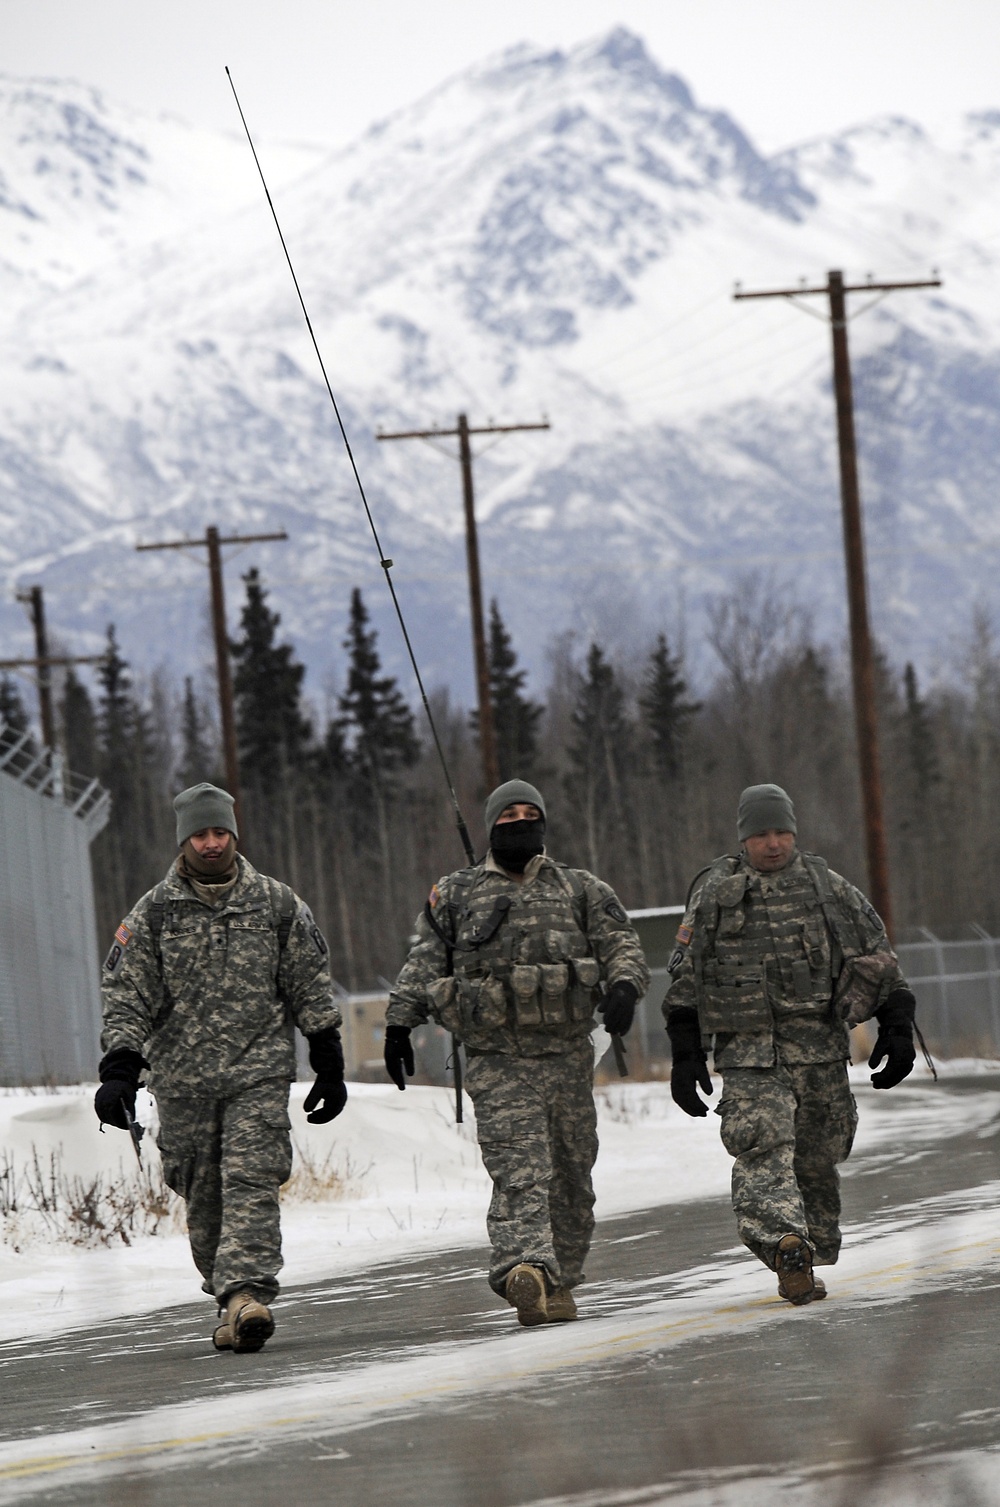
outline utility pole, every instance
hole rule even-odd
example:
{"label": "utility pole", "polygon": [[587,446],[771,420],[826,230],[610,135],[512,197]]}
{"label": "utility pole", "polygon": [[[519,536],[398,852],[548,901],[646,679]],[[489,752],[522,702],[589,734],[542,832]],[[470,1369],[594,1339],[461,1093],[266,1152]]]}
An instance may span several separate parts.
{"label": "utility pole", "polygon": [[216,653],[220,719],[227,785],[235,803],[238,821],[240,800],[240,777],[230,656],[226,622],[221,547],[225,545],[288,540],[286,531],[246,536],[220,536],[217,526],[208,526],[204,539],[189,539],[137,545],[135,550],[142,552],[172,549],[206,548],[208,552],[212,622]]}
{"label": "utility pole", "polygon": [[29,606],[34,630],[36,650],[35,657],[0,660],[0,669],[34,668],[36,672],[43,743],[52,755],[57,748],[54,711],[52,699],[51,670],[53,666],[67,666],[100,663],[105,655],[85,656],[52,656],[49,652],[42,587],[37,585],[24,592],[17,592],[17,600]]}
{"label": "utility pole", "polygon": [[496,788],[500,782],[495,723],[492,704],[475,509],[472,457],[470,436],[551,429],[548,421],[509,425],[470,426],[466,414],[459,413],[456,428],[393,432],[377,432],[376,439],[380,441],[457,437],[459,441],[459,457],[462,473],[466,542],[475,671],[477,688],[479,738],[484,780],[487,791]]}
{"label": "utility pole", "polygon": [[851,373],[847,335],[846,294],[863,292],[883,295],[898,290],[940,287],[940,278],[915,281],[845,284],[841,270],[830,270],[825,286],[734,293],[735,300],[783,297],[790,300],[817,295],[828,297],[832,342],[843,525],[851,645],[852,675],[870,896],[891,937],[893,933],[891,897],[878,740],[874,654],[871,637],[867,593],[863,525],[858,474]]}

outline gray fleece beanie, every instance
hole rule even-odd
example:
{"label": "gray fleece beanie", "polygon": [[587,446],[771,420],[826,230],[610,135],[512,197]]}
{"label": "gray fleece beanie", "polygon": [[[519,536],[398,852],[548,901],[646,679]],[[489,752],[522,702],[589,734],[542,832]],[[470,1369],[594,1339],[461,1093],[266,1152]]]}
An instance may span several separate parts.
{"label": "gray fleece beanie", "polygon": [[537,806],[543,817],[547,817],[544,800],[539,791],[532,785],[522,780],[514,779],[498,786],[488,797],[485,806],[485,822],[487,837],[491,836],[494,824],[505,808],[511,804],[528,803]]}
{"label": "gray fleece beanie", "polygon": [[238,838],[233,797],[225,791],[207,782],[202,782],[179,793],[173,800],[177,823],[177,843],[180,847],[192,834],[208,828],[226,829]]}
{"label": "gray fleece beanie", "polygon": [[738,836],[740,840],[771,830],[798,832],[793,804],[787,793],[779,785],[767,783],[751,786],[744,789],[739,799],[737,819]]}

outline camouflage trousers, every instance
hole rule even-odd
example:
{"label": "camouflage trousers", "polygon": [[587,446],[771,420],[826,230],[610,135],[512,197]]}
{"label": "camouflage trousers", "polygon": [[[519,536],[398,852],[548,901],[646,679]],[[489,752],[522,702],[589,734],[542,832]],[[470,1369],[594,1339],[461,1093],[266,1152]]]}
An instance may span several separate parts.
{"label": "camouflage trousers", "polygon": [[245,1290],[266,1303],[278,1293],[277,1274],[282,1264],[280,1228],[279,1187],[289,1177],[292,1162],[287,1080],[268,1080],[224,1099],[212,1100],[156,1096],[160,1125],[158,1139],[165,1181],[185,1202],[191,1251],[206,1290],[221,1303],[234,1291]]}
{"label": "camouflage trousers", "polygon": [[759,1259],[773,1269],[775,1247],[783,1234],[797,1233],[813,1243],[817,1264],[835,1264],[841,1246],[839,1164],[849,1157],[857,1124],[857,1111],[844,1062],[827,1062],[758,1069],[731,1069],[723,1073],[724,1085],[719,1108],[723,1144],[735,1159],[732,1176],[732,1201],[741,1240]]}
{"label": "camouflage trousers", "polygon": [[594,1226],[592,1172],[598,1149],[593,1082],[593,1050],[589,1037],[557,1055],[523,1058],[497,1053],[468,1053],[466,1084],[475,1107],[479,1147],[494,1187],[486,1223],[493,1250],[488,1282],[502,1296],[506,1277],[515,1265],[525,1262],[544,1268],[553,1287],[571,1288],[583,1280],[583,1268]]}

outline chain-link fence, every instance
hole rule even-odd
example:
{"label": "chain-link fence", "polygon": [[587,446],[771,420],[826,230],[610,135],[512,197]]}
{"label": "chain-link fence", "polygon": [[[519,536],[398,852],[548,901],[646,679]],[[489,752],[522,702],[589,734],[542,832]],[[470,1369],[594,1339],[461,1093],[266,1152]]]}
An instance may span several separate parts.
{"label": "chain-link fence", "polygon": [[[917,999],[917,1021],[932,1053],[946,1057],[971,1056],[1000,1057],[1000,941],[973,922],[968,939],[942,940],[925,928],[920,929],[921,940],[899,944],[896,949],[903,972]],[[639,1009],[629,1041],[634,1056],[641,1056],[652,1074],[669,1070],[669,1049],[660,1008],[669,983],[666,964],[683,907],[675,906],[630,913],[638,927],[652,972],[651,986]]]}
{"label": "chain-link fence", "polygon": [[30,736],[0,725],[0,1073],[3,1085],[77,1082],[94,1076],[99,1053],[100,1015],[99,980],[90,845],[109,819],[109,796],[96,781],[76,777],[63,770],[60,759],[39,752]]}
{"label": "chain-link fence", "polygon": [[917,1000],[917,1020],[931,1050],[947,1057],[965,1056],[1000,1057],[1000,939],[994,938],[976,924],[971,924],[971,938],[945,941],[921,927],[922,941],[897,945],[901,966]]}

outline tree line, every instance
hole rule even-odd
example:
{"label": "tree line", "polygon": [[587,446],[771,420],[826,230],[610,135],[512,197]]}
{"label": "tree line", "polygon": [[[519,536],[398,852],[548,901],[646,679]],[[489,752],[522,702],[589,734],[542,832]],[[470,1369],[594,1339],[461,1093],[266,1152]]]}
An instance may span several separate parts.
{"label": "tree line", "polygon": [[[681,902],[694,873],[718,853],[735,850],[735,804],[742,786],[767,779],[786,785],[797,805],[801,840],[863,888],[865,870],[850,691],[842,656],[815,640],[801,612],[766,582],[748,580],[709,612],[708,639],[716,671],[694,695],[681,653],[661,634],[640,658],[619,663],[598,642],[552,644],[545,693],[534,697],[496,600],[490,606],[488,651],[501,776],[530,778],[544,790],[549,810],[548,850],[568,863],[597,871],[632,908]],[[345,679],[334,708],[322,719],[305,696],[305,674],[258,572],[250,569],[232,653],[243,802],[241,847],[257,866],[286,880],[308,900],[330,942],[334,977],[348,989],[375,988],[398,969],[416,914],[433,879],[465,862],[433,744],[394,677],[386,672],[362,592],[352,592],[344,641]],[[997,935],[1000,907],[995,815],[1000,788],[1000,654],[987,619],[979,614],[955,675],[926,692],[912,667],[880,662],[880,708],[887,818],[897,931],[901,939],[920,925],[954,935],[974,921]],[[94,693],[70,670],[58,700],[62,739],[71,769],[100,779],[112,795],[112,820],[93,848],[99,930],[105,940],[137,897],[163,876],[175,847],[171,795],[202,778],[224,784],[214,708],[188,677],[179,692],[160,671],[140,691],[111,626]],[[476,721],[441,689],[432,698],[442,744],[480,852],[485,845]],[[29,717],[13,680],[0,679],[0,718],[23,729]]]}

